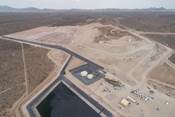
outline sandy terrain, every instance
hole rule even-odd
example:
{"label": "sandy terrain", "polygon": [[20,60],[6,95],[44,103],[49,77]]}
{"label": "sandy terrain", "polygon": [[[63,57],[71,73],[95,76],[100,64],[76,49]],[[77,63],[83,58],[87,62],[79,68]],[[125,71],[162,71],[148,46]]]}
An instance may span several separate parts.
{"label": "sandy terrain", "polygon": [[[44,42],[50,42],[48,43],[58,44],[65,45],[71,43],[72,39],[73,36],[77,29],[75,28],[77,27],[71,27],[67,26],[66,28],[64,27],[65,28],[60,28],[56,29],[53,33],[43,36],[42,36],[39,38],[38,39],[36,35],[37,40]],[[66,32],[66,36],[65,34]]]}
{"label": "sandy terrain", "polygon": [[24,38],[33,39],[34,38],[35,40],[37,34],[37,38],[39,38],[41,36],[47,35],[53,33],[54,30],[55,32],[56,28],[50,27],[52,28],[46,27],[39,27],[37,28],[25,31],[19,32],[15,34],[12,34],[12,36],[14,36],[18,38]]}
{"label": "sandy terrain", "polygon": [[68,71],[73,69],[77,67],[82,65],[87,64],[87,63],[77,58],[73,57],[70,62],[66,70]]}
{"label": "sandy terrain", "polygon": [[175,88],[171,86],[168,86],[167,84],[160,82],[159,82],[155,80],[149,80],[147,81],[150,86],[154,89],[168,96],[169,97],[175,98]]}
{"label": "sandy terrain", "polygon": [[53,62],[55,63],[57,67],[61,68],[62,65],[68,56],[66,53],[60,50],[61,51],[53,49],[50,51],[49,50],[48,56],[52,61]]}
{"label": "sandy terrain", "polygon": [[26,67],[27,76],[26,76],[28,80],[29,85],[28,86],[29,94],[34,89],[44,80],[45,80],[50,73],[50,72],[54,70],[55,66],[53,62],[47,57],[47,53],[51,50],[44,49],[39,47],[36,47],[29,45],[24,44],[23,48],[24,50],[25,61]]}
{"label": "sandy terrain", "polygon": [[169,84],[175,86],[175,69],[174,69],[166,63],[164,63],[160,65],[153,69],[148,76],[149,78],[160,81],[161,82]]}

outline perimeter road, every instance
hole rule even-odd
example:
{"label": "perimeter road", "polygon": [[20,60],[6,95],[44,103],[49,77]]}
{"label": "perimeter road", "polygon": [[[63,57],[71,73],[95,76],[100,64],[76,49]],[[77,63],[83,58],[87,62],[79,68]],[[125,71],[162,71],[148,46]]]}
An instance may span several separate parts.
{"label": "perimeter road", "polygon": [[76,57],[88,63],[96,66],[100,68],[101,69],[105,69],[103,67],[95,63],[80,55],[72,51],[71,50],[59,45],[55,45],[47,44],[36,42],[25,40],[14,38],[10,37],[2,36],[2,38],[16,41],[20,41],[20,42],[32,44],[37,45],[43,46],[55,49],[59,49],[64,51],[70,54],[71,55]]}

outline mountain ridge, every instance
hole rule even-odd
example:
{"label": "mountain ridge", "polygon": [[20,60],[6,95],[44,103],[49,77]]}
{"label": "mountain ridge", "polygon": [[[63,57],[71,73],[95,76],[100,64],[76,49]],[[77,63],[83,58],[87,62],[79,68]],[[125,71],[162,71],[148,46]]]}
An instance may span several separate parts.
{"label": "mountain ridge", "polygon": [[122,9],[114,8],[98,9],[54,9],[44,8],[42,9],[34,7],[18,8],[16,8],[4,5],[0,5],[0,12],[48,12],[61,11],[65,10],[68,11],[66,10],[77,11],[79,10],[84,11],[93,11],[91,10],[98,11],[175,11],[175,9],[167,9],[163,7],[157,8],[152,7],[148,8],[138,9]]}

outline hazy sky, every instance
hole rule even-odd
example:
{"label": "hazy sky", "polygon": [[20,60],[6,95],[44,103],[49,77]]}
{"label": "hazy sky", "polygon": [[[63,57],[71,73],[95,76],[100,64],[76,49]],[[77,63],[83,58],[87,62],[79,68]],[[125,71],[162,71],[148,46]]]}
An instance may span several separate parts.
{"label": "hazy sky", "polygon": [[175,9],[175,0],[0,0],[0,5],[8,5],[14,7],[20,8],[32,6],[32,7],[45,8],[63,9],[69,9],[73,8],[84,9],[91,9],[108,8],[143,8],[156,7],[160,7],[171,8]]}

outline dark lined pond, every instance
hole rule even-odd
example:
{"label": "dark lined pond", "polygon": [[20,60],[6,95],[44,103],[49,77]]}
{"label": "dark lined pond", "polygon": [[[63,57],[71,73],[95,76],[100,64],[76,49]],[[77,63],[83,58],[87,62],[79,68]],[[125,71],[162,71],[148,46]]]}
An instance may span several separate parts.
{"label": "dark lined pond", "polygon": [[37,106],[37,109],[41,116],[42,117],[100,117],[100,115],[93,109],[87,104],[82,100],[73,92],[65,85],[62,83],[60,83],[43,101]]}

